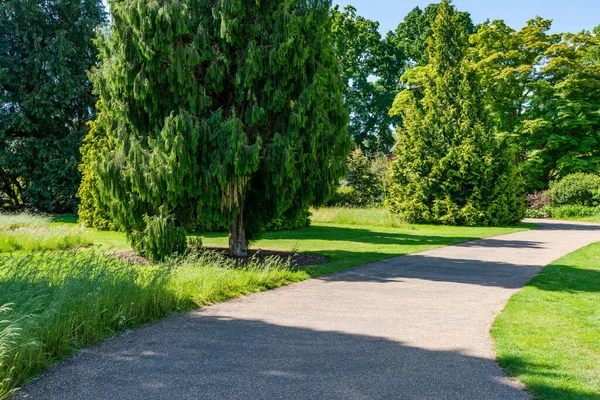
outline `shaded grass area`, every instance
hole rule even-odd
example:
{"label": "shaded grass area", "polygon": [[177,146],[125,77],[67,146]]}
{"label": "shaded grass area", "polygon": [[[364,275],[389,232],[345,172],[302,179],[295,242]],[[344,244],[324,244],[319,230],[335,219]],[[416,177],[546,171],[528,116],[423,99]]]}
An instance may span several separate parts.
{"label": "shaded grass area", "polygon": [[[312,277],[342,270],[375,261],[481,238],[495,236],[528,229],[531,225],[524,225],[517,227],[483,228],[479,227],[460,227],[417,225],[406,225],[402,228],[359,225],[346,225],[327,223],[314,223],[309,227],[294,231],[267,233],[264,238],[254,243],[251,247],[289,251],[308,252],[329,257],[330,263],[309,268]],[[223,234],[204,234],[203,241],[206,245],[217,246],[227,246],[227,236]]]}
{"label": "shaded grass area", "polygon": [[[384,209],[325,208],[313,211],[312,223],[310,227],[292,231],[267,232],[262,239],[251,244],[251,249],[264,249],[280,251],[313,253],[327,257],[333,262],[307,269],[312,275],[317,276],[396,256],[423,251],[434,248],[482,238],[500,235],[534,228],[535,224],[521,224],[515,227],[463,227],[404,224],[395,219],[388,221],[389,212]],[[94,247],[103,251],[114,251],[131,250],[123,233],[88,229],[84,229],[83,237],[94,244]],[[227,247],[227,233],[199,233],[205,246]],[[56,216],[54,224],[59,227],[76,226],[76,216]]]}
{"label": "shaded grass area", "polygon": [[50,217],[39,216],[28,214],[0,214],[0,253],[8,253],[24,251],[66,250],[89,245],[92,242],[84,238],[82,229],[77,227],[59,226],[54,225]]}
{"label": "shaded grass area", "polygon": [[540,399],[574,399],[583,400],[600,399],[600,243],[596,243],[560,259],[544,269],[520,292],[513,296],[504,310],[494,323],[492,333],[497,350],[498,360],[510,375],[517,377]]}
{"label": "shaded grass area", "polygon": [[259,264],[255,262],[240,268],[232,261],[210,252],[171,261],[161,266],[137,266],[94,252],[73,252],[32,253],[27,255],[0,256],[0,304],[4,305],[0,311],[0,399],[47,366],[81,348],[88,347],[108,337],[174,313],[229,299],[245,294],[266,290],[308,278],[307,272],[292,270],[287,264],[273,258]]}

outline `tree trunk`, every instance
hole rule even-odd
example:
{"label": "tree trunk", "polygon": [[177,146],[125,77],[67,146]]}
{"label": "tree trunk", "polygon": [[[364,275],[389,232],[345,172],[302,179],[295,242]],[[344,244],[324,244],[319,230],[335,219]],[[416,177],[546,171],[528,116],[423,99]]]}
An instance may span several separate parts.
{"label": "tree trunk", "polygon": [[247,244],[245,236],[245,229],[243,219],[243,214],[241,211],[235,218],[230,227],[229,232],[229,248],[232,255],[236,257],[242,257],[247,256]]}

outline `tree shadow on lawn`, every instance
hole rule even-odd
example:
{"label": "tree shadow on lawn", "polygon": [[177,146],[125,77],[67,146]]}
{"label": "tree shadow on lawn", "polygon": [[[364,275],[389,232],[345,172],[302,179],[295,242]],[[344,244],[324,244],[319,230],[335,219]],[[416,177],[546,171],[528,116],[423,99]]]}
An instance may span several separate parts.
{"label": "tree shadow on lawn", "polygon": [[529,362],[517,356],[499,356],[497,360],[500,365],[509,375],[526,377],[529,382],[527,386],[529,390],[535,394],[537,398],[541,399],[580,400],[598,400],[600,397],[600,393],[583,391],[564,387],[561,382],[573,381],[573,374],[559,371],[556,366],[548,363],[541,363]]}
{"label": "tree shadow on lawn", "polygon": [[[359,228],[348,228],[336,226],[320,226],[316,225],[298,230],[268,233],[265,235],[264,239],[269,240],[316,240],[361,243],[379,245],[441,245],[458,243],[478,239],[478,237],[466,236],[454,236],[450,233],[448,236],[404,233],[388,232],[384,232]],[[213,238],[217,235],[211,235]]]}
{"label": "tree shadow on lawn", "polygon": [[262,320],[232,318],[226,315],[205,315],[200,311],[163,321],[88,350],[52,369],[23,389],[16,398],[68,400],[83,398],[110,399],[150,398],[155,399],[301,399],[350,398],[373,399],[455,399],[459,398],[514,399],[529,399],[528,395],[508,379],[494,360],[467,355],[459,349],[451,351],[425,349],[380,337],[273,324]]}

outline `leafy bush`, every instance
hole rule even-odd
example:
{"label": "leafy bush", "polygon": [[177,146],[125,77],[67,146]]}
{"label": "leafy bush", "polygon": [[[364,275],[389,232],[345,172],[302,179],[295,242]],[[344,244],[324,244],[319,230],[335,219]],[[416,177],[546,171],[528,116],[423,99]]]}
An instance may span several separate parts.
{"label": "leafy bush", "polygon": [[585,218],[595,216],[600,214],[600,207],[592,207],[577,205],[564,205],[559,207],[549,207],[542,209],[547,213],[553,218],[558,219],[581,218]]}
{"label": "leafy bush", "polygon": [[593,174],[578,173],[569,175],[559,181],[552,184],[548,194],[552,206],[575,205],[591,207],[598,206],[600,203],[598,196],[600,189],[600,176]]}
{"label": "leafy bush", "polygon": [[547,191],[539,191],[534,193],[528,194],[526,199],[528,208],[534,210],[539,210],[544,207],[550,205],[550,199]]}
{"label": "leafy bush", "polygon": [[360,148],[358,148],[351,153],[348,159],[348,167],[349,169],[348,180],[342,187],[338,188],[333,196],[327,203],[327,207],[338,207],[367,208],[380,206],[390,181],[389,174],[390,164],[386,157],[381,156],[371,160],[365,156]]}
{"label": "leafy bush", "polygon": [[542,218],[546,218],[551,217],[551,214],[547,208],[537,209],[529,208],[526,210],[525,217],[528,218],[535,218],[537,219]]}
{"label": "leafy bush", "polygon": [[266,230],[272,232],[282,231],[293,230],[304,228],[310,226],[311,218],[311,212],[308,210],[304,210],[297,215],[293,216],[285,215],[280,217],[273,220],[266,226]]}
{"label": "leafy bush", "polygon": [[344,186],[338,188],[332,197],[327,203],[327,207],[347,207],[356,208],[354,190],[352,187]]}
{"label": "leafy bush", "polygon": [[349,176],[349,183],[353,190],[347,200],[355,206],[367,206],[380,203],[383,192],[383,185],[373,168],[371,160],[365,156],[360,148],[358,148],[351,153],[348,160]]}

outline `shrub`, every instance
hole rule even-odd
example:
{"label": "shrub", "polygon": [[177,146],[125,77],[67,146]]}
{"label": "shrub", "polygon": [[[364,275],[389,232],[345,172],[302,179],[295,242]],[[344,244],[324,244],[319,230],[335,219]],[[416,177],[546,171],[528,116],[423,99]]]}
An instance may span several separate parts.
{"label": "shrub", "polygon": [[550,199],[547,191],[539,191],[534,193],[528,194],[526,199],[528,208],[534,210],[539,210],[544,207],[550,205]]}
{"label": "shrub", "polygon": [[266,230],[272,232],[291,230],[301,229],[309,226],[311,221],[311,212],[308,210],[302,210],[298,215],[292,216],[288,215],[284,215],[271,221],[266,227]]}
{"label": "shrub", "polygon": [[592,207],[577,205],[565,205],[558,207],[548,207],[543,209],[545,212],[549,213],[551,217],[556,219],[567,218],[585,218],[594,216],[600,214],[600,207]]}
{"label": "shrub", "polygon": [[547,218],[551,217],[551,214],[549,209],[548,208],[544,208],[538,209],[529,208],[526,210],[525,217],[528,218],[537,218],[535,219],[543,218]]}
{"label": "shrub", "polygon": [[352,187],[344,186],[339,188],[338,188],[332,197],[327,204],[328,207],[352,207],[356,208],[356,205],[354,203],[355,196],[354,195],[354,190]]}
{"label": "shrub", "polygon": [[552,184],[548,193],[552,206],[575,205],[593,207],[600,204],[598,194],[600,191],[600,176],[593,174],[578,173],[569,175],[559,181]]}
{"label": "shrub", "polygon": [[383,192],[383,185],[381,180],[377,175],[369,158],[365,156],[359,147],[350,154],[348,161],[349,175],[349,182],[353,190],[348,200],[355,206],[367,206],[380,203]]}

